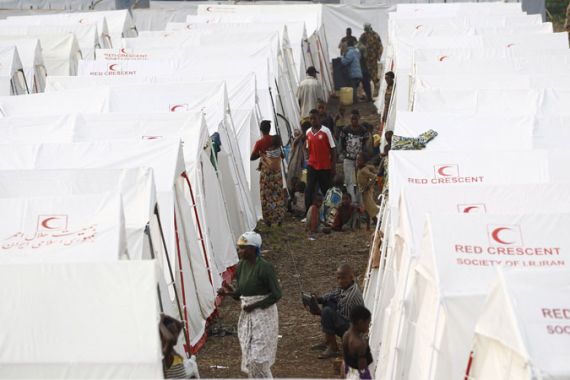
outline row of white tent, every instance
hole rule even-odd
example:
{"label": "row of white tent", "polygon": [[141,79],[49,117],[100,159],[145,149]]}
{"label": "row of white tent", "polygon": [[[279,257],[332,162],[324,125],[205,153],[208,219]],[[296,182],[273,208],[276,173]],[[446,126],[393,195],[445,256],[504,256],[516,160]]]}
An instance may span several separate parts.
{"label": "row of white tent", "polygon": [[[300,120],[296,92],[304,68],[316,61],[328,92],[332,91],[327,45],[318,18],[308,28],[306,17],[284,7],[266,9],[277,19],[261,24],[238,20],[202,23],[194,29],[169,25],[168,30],[141,32],[133,39],[127,32],[137,30],[128,21],[112,22],[115,12],[26,15],[11,16],[3,23],[33,40],[40,48],[49,76],[43,78],[42,90],[19,96],[0,96],[0,156],[0,203],[6,203],[6,219],[0,226],[0,271],[14,274],[0,277],[3,301],[1,324],[12,328],[0,330],[0,341],[10,342],[10,350],[0,350],[0,377],[23,377],[40,374],[46,377],[81,377],[154,378],[163,376],[157,325],[159,310],[185,321],[184,339],[179,339],[178,352],[195,353],[205,343],[207,322],[216,312],[217,290],[230,279],[238,260],[235,244],[238,235],[254,228],[261,215],[258,171],[249,158],[262,119],[271,119],[285,140]],[[65,69],[52,70],[46,59],[57,54],[43,43],[53,33],[47,26],[54,24],[66,30],[80,54],[67,61]],[[89,40],[79,38],[86,25],[90,25]],[[52,273],[50,285],[34,291]],[[41,313],[42,323],[28,324]],[[134,324],[125,332],[120,328],[123,323]],[[86,266],[94,272],[85,277]],[[82,316],[81,324],[71,320]]]}
{"label": "row of white tent", "polygon": [[[391,151],[389,155],[389,196],[383,198],[378,228],[371,253],[365,286],[365,302],[373,311],[370,343],[375,361],[375,377],[385,379],[528,379],[541,378],[564,379],[570,377],[570,367],[565,358],[570,352],[566,320],[570,316],[565,302],[570,284],[570,242],[565,231],[570,220],[570,180],[567,169],[570,159],[564,139],[570,128],[569,110],[570,98],[570,53],[567,33],[552,33],[552,25],[522,12],[519,3],[400,4],[389,16],[389,37],[385,67],[397,76],[386,128],[396,135],[414,137],[431,128],[439,133],[422,151]],[[383,96],[377,104],[383,108]]]}

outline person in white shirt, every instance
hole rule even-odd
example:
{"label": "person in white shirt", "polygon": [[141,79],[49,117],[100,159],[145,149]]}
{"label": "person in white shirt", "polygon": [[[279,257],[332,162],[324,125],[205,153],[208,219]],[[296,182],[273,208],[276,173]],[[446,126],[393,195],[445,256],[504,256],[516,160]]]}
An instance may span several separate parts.
{"label": "person in white shirt", "polygon": [[307,119],[311,110],[317,108],[318,102],[320,100],[324,100],[324,91],[322,86],[317,79],[315,75],[319,73],[312,65],[306,70],[307,76],[300,84],[298,88],[297,95],[301,111],[301,119]]}

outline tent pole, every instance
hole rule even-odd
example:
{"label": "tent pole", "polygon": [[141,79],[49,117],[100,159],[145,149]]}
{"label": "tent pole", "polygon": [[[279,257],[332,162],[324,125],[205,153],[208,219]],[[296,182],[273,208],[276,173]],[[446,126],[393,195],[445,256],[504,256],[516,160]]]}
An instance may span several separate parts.
{"label": "tent pole", "polygon": [[209,280],[211,285],[213,285],[213,280],[211,272],[211,268],[209,262],[206,249],[205,242],[198,213],[192,186],[185,171],[181,174],[184,178],[189,188],[190,193],[192,202],[192,207],[194,211],[195,216],[198,229],[199,237],[201,244],[206,265],[208,270],[208,274]]}
{"label": "tent pole", "polygon": [[[179,297],[170,259],[167,248],[163,229],[160,217],[158,210],[158,205],[156,204],[154,209],[154,213],[157,219],[163,247],[165,251],[165,255],[171,281],[174,291],[176,302],[177,307],[179,314],[181,320],[185,320],[183,315]],[[187,330],[187,319],[183,329],[186,344],[189,348],[190,346],[189,334]],[[152,241],[150,234],[150,228],[148,231],[149,241],[154,257],[154,253]],[[146,228],[149,228],[148,224]]]}

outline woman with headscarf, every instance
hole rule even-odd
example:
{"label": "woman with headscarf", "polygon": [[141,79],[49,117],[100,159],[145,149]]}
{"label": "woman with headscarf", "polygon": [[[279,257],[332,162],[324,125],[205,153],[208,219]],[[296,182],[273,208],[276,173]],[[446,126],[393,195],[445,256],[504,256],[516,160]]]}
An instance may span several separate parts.
{"label": "woman with headscarf", "polygon": [[272,378],[271,367],[275,361],[278,338],[278,313],[276,303],[281,298],[282,294],[273,266],[260,256],[262,241],[261,236],[255,232],[246,232],[237,241],[240,262],[236,274],[237,282],[236,286],[225,285],[219,292],[220,295],[228,295],[237,300],[241,300],[242,309],[238,324],[238,336],[242,352],[242,358],[241,369],[251,378]]}
{"label": "woman with headscarf", "polygon": [[260,172],[260,193],[263,218],[264,223],[269,226],[276,224],[281,225],[285,212],[285,202],[282,171],[281,167],[283,155],[282,150],[282,143],[279,135],[269,135],[271,127],[270,121],[264,120],[260,124],[260,129],[263,135],[255,144],[251,157],[251,161],[261,159],[258,169]]}

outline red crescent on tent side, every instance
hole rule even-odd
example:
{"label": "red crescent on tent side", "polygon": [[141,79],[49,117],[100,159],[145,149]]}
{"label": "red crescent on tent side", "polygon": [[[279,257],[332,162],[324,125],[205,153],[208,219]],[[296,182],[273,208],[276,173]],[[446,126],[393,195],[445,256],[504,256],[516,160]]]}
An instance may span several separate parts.
{"label": "red crescent on tent side", "polygon": [[176,112],[177,109],[182,107],[185,105],[175,105],[171,107],[170,111],[172,112]]}
{"label": "red crescent on tent side", "polygon": [[211,12],[212,11],[212,7],[207,7],[206,10],[207,12]]}
{"label": "red crescent on tent side", "polygon": [[46,228],[47,229],[54,229],[58,227],[53,227],[49,226],[49,222],[52,220],[60,219],[57,217],[51,217],[44,219],[41,223],[42,227]]}
{"label": "red crescent on tent side", "polygon": [[417,30],[421,29],[423,26],[424,25],[419,24],[421,25],[418,25],[414,28]]}
{"label": "red crescent on tent side", "polygon": [[449,57],[445,55],[442,56],[439,58],[439,61],[442,62]]}
{"label": "red crescent on tent side", "polygon": [[128,54],[125,49],[126,48],[121,48],[120,51],[121,54]]}
{"label": "red crescent on tent side", "polygon": [[439,175],[444,176],[451,176],[451,174],[447,174],[445,171],[445,169],[452,167],[447,165],[445,166],[440,167],[437,171]]}
{"label": "red crescent on tent side", "polygon": [[115,66],[118,64],[113,64],[109,65],[108,69],[111,71],[116,71],[115,68]]}
{"label": "red crescent on tent side", "polygon": [[479,208],[479,206],[470,206],[466,207],[463,211],[463,213],[470,213],[471,210],[475,210]]}
{"label": "red crescent on tent side", "polygon": [[502,240],[499,235],[502,231],[507,230],[511,230],[510,228],[504,227],[500,227],[493,230],[491,235],[493,239],[499,243],[504,244],[513,244],[512,240],[511,242]]}
{"label": "red crescent on tent side", "polygon": [[516,44],[514,43],[510,43],[505,46],[508,48],[510,48]]}

